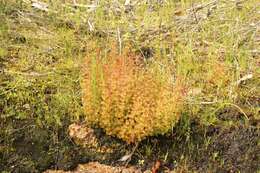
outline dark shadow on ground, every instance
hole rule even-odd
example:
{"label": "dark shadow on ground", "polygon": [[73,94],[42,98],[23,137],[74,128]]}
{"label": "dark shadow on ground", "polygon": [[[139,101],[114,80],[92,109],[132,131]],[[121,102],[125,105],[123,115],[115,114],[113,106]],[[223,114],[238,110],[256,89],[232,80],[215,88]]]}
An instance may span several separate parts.
{"label": "dark shadow on ground", "polygon": [[[260,131],[256,126],[248,125],[240,125],[227,128],[219,127],[215,126],[203,127],[195,123],[191,123],[189,133],[179,135],[178,130],[171,134],[163,136],[151,137],[140,143],[138,148],[134,154],[130,163],[145,170],[151,168],[158,159],[161,163],[160,171],[163,172],[167,169],[174,169],[185,165],[189,170],[203,172],[209,171],[214,172],[256,172],[259,170],[260,156],[260,145],[259,147]],[[111,165],[124,165],[116,161],[130,150],[133,146],[125,145],[122,141],[106,136],[102,130],[96,128],[95,133],[99,141],[100,146],[114,146],[112,153],[98,152],[92,149],[81,147],[75,144],[68,134],[67,129],[70,122],[68,121],[61,127],[40,127],[32,120],[19,120],[3,119],[0,124],[0,165],[1,171],[20,172],[41,172],[47,169],[58,169],[67,170],[74,169],[80,163],[86,163],[92,161],[96,161]]]}

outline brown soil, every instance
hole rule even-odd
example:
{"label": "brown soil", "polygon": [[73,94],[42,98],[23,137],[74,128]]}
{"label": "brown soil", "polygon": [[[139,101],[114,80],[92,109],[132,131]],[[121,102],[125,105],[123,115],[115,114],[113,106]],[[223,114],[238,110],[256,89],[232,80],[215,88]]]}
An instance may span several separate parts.
{"label": "brown soil", "polygon": [[[135,152],[129,165],[135,165],[136,170],[151,170],[157,161],[161,162],[157,172],[165,172],[168,170],[186,170],[202,172],[248,172],[253,173],[259,171],[260,155],[260,130],[255,126],[242,124],[228,128],[214,126],[208,127],[202,127],[198,124],[192,123],[188,132],[181,135],[176,127],[176,133],[165,136],[152,137],[140,143],[138,148]],[[61,128],[53,127],[41,127],[32,121],[13,121],[5,119],[0,121],[0,170],[14,172],[41,172],[47,170],[75,170],[78,164],[87,163],[96,162],[96,164],[104,164],[108,166],[112,169],[124,166],[125,163],[117,162],[120,158],[131,151],[133,147],[128,145],[117,139],[105,135],[100,129],[91,130],[86,134],[90,134],[93,139],[91,145],[87,146],[80,146],[76,140],[69,137],[68,132],[69,122]],[[150,152],[146,151],[150,146]]]}
{"label": "brown soil", "polygon": [[101,164],[97,162],[92,162],[85,164],[80,164],[75,170],[64,172],[66,171],[62,171],[48,170],[43,173],[142,173],[141,170],[137,169],[133,167],[125,168],[127,167],[115,167],[102,164]]}

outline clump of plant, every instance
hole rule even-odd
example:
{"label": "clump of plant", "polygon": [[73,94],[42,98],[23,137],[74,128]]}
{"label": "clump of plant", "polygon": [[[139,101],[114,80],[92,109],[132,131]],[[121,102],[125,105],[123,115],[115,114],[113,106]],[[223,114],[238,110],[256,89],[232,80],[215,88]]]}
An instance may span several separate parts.
{"label": "clump of plant", "polygon": [[148,64],[143,63],[138,56],[130,53],[123,53],[123,55],[118,55],[115,53],[110,53],[105,57],[99,56],[97,57],[87,58],[83,83],[83,101],[87,122],[91,125],[97,126],[103,128],[108,135],[116,136],[122,139],[128,143],[138,142],[148,136],[167,133],[174,126],[179,119],[184,96],[184,88],[179,79],[174,81],[172,72],[167,67],[155,62]]}

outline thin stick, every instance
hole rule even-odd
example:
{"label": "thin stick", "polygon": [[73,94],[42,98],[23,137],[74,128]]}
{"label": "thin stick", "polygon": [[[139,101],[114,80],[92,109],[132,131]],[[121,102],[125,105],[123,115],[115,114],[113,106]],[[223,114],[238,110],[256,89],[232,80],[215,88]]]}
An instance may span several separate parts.
{"label": "thin stick", "polygon": [[128,160],[126,161],[125,166],[127,166],[131,160],[132,156],[138,147],[139,143],[140,142],[137,142],[134,147],[131,153],[130,152],[130,156]]}
{"label": "thin stick", "polygon": [[117,32],[119,47],[119,53],[121,56],[122,52],[122,42],[121,35],[119,27],[117,28]]}

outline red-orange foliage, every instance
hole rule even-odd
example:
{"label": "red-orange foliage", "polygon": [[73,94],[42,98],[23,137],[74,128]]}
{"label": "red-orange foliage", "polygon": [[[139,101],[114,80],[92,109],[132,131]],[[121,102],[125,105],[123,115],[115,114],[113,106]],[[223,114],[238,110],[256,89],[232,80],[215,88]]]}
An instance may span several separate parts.
{"label": "red-orange foliage", "polygon": [[160,72],[160,75],[165,75],[160,78],[158,75],[158,70],[147,67],[141,66],[141,62],[137,56],[129,54],[125,54],[121,56],[115,54],[111,54],[105,59],[94,58],[86,63],[85,75],[83,82],[83,100],[87,121],[92,125],[96,125],[104,129],[107,134],[119,137],[129,143],[137,142],[148,136],[165,133],[171,129],[178,120],[180,116],[179,113],[183,100],[184,93],[182,92],[183,88],[180,83],[170,81],[170,74]]}

